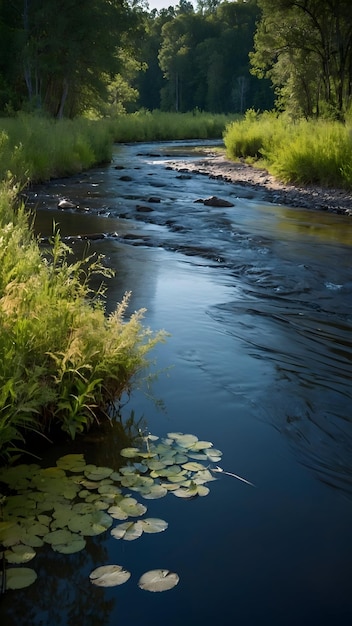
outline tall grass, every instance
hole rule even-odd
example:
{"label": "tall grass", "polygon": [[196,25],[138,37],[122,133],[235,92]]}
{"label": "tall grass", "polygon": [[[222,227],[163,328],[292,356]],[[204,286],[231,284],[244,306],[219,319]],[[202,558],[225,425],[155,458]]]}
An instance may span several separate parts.
{"label": "tall grass", "polygon": [[106,162],[111,159],[113,139],[109,124],[103,122],[82,119],[76,120],[63,120],[57,121],[32,115],[21,114],[15,118],[4,118],[0,120],[0,180],[6,178],[8,171],[18,183],[38,182],[79,172],[101,162]]}
{"label": "tall grass", "polygon": [[312,184],[351,189],[352,185],[352,126],[350,122],[343,125],[338,122],[322,120],[316,120],[292,122],[284,115],[278,116],[273,113],[265,113],[259,116],[250,110],[242,122],[236,122],[227,126],[224,136],[224,140],[228,155],[232,158],[242,157],[256,159],[272,173],[285,182],[301,184]]}
{"label": "tall grass", "polygon": [[194,139],[202,139],[221,138],[224,130],[227,124],[235,118],[230,116],[217,114],[217,115],[196,111],[192,113],[166,113],[158,111],[142,111],[132,114],[128,114],[120,116],[111,120],[111,129],[115,142],[140,141],[171,140]]}
{"label": "tall grass", "polygon": [[[127,295],[111,315],[105,315],[103,287],[93,294],[90,290],[90,279],[95,273],[107,277],[111,273],[103,266],[101,258],[86,258],[81,261],[69,262],[70,250],[61,240],[58,232],[54,233],[51,244],[47,251],[41,250],[33,236],[24,210],[21,206],[13,215],[13,219],[0,228],[0,455],[7,460],[19,452],[27,431],[32,430],[47,433],[54,427],[59,426],[73,438],[101,416],[109,414],[115,402],[123,392],[129,390],[135,379],[148,365],[147,353],[164,337],[163,332],[153,333],[142,325],[143,311],[139,311],[126,320]],[[13,201],[13,192],[4,184],[0,191],[0,207],[6,210]]]}

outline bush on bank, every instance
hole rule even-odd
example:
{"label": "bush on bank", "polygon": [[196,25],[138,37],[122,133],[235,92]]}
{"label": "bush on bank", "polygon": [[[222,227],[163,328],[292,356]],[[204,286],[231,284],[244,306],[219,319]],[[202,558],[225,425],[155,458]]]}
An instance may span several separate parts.
{"label": "bush on bank", "polygon": [[324,186],[343,188],[352,188],[352,125],[350,120],[344,125],[339,122],[323,120],[305,120],[293,121],[284,115],[280,115],[270,112],[258,114],[253,111],[248,111],[244,119],[230,123],[226,128],[224,135],[225,146],[229,157],[235,159],[241,157],[257,160],[271,172],[285,182],[301,184],[316,184]]}
{"label": "bush on bank", "polygon": [[93,294],[88,285],[93,274],[109,275],[100,258],[86,258],[81,261],[69,262],[70,249],[62,242],[58,232],[54,232],[50,246],[45,250],[40,249],[32,233],[23,207],[13,211],[15,197],[7,184],[0,188],[0,440],[0,457],[9,461],[24,444],[25,433],[32,430],[49,434],[52,427],[58,425],[72,437],[86,429],[102,415],[108,416],[116,400],[129,389],[138,374],[148,366],[147,354],[163,336],[162,332],[154,334],[142,325],[143,311],[139,311],[126,320],[127,295],[112,314],[105,316],[103,287]]}

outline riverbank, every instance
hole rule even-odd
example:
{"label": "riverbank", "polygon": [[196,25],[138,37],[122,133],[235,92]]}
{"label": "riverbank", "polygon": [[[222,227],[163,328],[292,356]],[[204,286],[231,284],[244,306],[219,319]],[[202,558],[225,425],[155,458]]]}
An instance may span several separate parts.
{"label": "riverbank", "polygon": [[227,159],[225,155],[209,151],[204,158],[191,163],[181,162],[168,163],[172,168],[178,171],[187,169],[189,172],[203,175],[225,181],[234,185],[238,185],[260,193],[265,201],[292,206],[325,211],[352,216],[352,193],[338,188],[330,188],[314,185],[301,186],[283,183],[264,169],[248,164],[244,160],[234,161]]}

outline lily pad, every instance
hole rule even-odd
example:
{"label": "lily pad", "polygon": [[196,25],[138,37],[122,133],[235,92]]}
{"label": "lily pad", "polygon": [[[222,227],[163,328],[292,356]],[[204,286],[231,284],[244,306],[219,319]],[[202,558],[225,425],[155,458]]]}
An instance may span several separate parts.
{"label": "lily pad", "polygon": [[73,472],[82,471],[86,465],[86,462],[83,454],[68,454],[61,457],[56,461],[56,465],[64,470],[68,470]]}
{"label": "lily pad", "polygon": [[24,545],[18,544],[20,545],[14,545],[11,550],[5,550],[5,557],[8,562],[14,564],[20,564],[27,563],[35,557],[36,553],[32,548]]}
{"label": "lily pad", "polygon": [[44,542],[51,544],[52,546],[67,543],[71,538],[72,534],[69,530],[65,529],[60,529],[47,533],[43,538]]}
{"label": "lily pad", "polygon": [[175,573],[165,569],[158,569],[149,571],[142,575],[139,580],[138,585],[141,589],[146,590],[152,592],[162,592],[171,589],[177,585],[179,581],[179,576]]}
{"label": "lily pad", "polygon": [[138,522],[126,522],[117,526],[111,531],[111,535],[116,539],[122,539],[127,541],[131,541],[136,539],[140,537],[143,532],[143,528],[141,522],[137,521]]}
{"label": "lily pad", "polygon": [[140,455],[140,451],[138,448],[134,447],[128,447],[130,448],[125,448],[120,451],[120,455],[125,458],[134,458]]}
{"label": "lily pad", "polygon": [[113,473],[113,469],[106,467],[97,467],[94,469],[88,470],[85,471],[85,475],[88,480],[93,481],[99,481],[104,479],[108,477]]}
{"label": "lily pad", "polygon": [[119,565],[105,565],[97,568],[90,573],[89,577],[92,584],[99,586],[106,587],[110,587],[120,585],[125,583],[130,578],[131,574],[125,569]]}
{"label": "lily pad", "polygon": [[[37,575],[34,569],[28,568],[8,568],[6,571],[6,589],[15,590],[25,588],[29,586],[37,580]],[[0,584],[2,587],[2,578],[3,574],[0,572]]]}
{"label": "lily pad", "polygon": [[65,543],[52,545],[53,550],[60,553],[65,554],[73,554],[83,550],[86,546],[86,542],[84,538],[73,533],[69,541]]}
{"label": "lily pad", "polygon": [[169,523],[164,520],[157,518],[147,518],[140,521],[143,527],[143,531],[146,533],[157,533],[162,532],[168,528],[168,524]]}
{"label": "lily pad", "polygon": [[159,499],[166,496],[167,494],[167,490],[164,486],[157,484],[155,484],[150,487],[146,487],[145,489],[140,490],[140,493],[143,498],[152,500],[153,499]]}

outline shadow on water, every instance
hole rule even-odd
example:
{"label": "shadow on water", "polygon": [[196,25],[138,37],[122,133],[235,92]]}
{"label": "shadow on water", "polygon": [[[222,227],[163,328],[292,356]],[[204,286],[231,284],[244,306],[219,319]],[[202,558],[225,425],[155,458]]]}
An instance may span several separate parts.
{"label": "shadow on water", "polygon": [[[132,289],[131,310],[147,307],[145,323],[154,329],[165,328],[171,335],[166,344],[156,348],[157,367],[162,371],[154,386],[154,394],[165,402],[166,411],[161,413],[138,388],[121,414],[128,416],[131,410],[144,419],[143,426],[162,437],[169,431],[191,432],[223,451],[223,468],[255,482],[255,490],[228,477],[218,477],[208,497],[182,502],[172,496],[151,502],[149,515],[169,520],[169,529],[159,537],[143,537],[137,542],[117,542],[106,535],[89,541],[87,552],[65,558],[43,551],[37,558],[38,582],[30,588],[4,597],[0,614],[6,626],[64,624],[131,626],[193,625],[256,626],[264,622],[272,625],[349,626],[352,622],[351,579],[352,545],[350,534],[352,519],[352,420],[351,416],[352,340],[351,220],[342,216],[269,204],[244,188],[194,174],[180,173],[168,169],[168,160],[198,158],[195,141],[187,148],[182,143],[117,146],[112,164],[72,179],[52,182],[33,191],[29,201],[37,208],[36,230],[46,237],[56,220],[64,236],[86,233],[117,233],[112,237],[90,242],[90,250],[105,253],[107,264],[117,270],[107,292],[107,310],[113,309],[126,291]],[[118,467],[121,431],[104,431],[94,439],[76,442],[73,448],[84,452],[90,462]],[[134,574],[122,588],[94,589],[86,580],[94,564],[121,563]],[[136,579],[143,571],[164,566],[180,574],[180,585],[165,594],[149,594],[137,588]],[[230,200],[234,207],[214,208],[195,201],[212,195]],[[62,196],[73,200],[81,210],[60,211],[56,205]],[[64,452],[56,447],[44,456],[47,463]],[[80,256],[86,242],[74,241],[72,247]]]}

